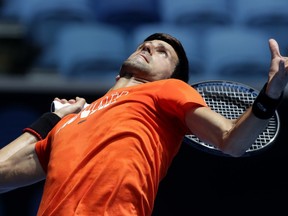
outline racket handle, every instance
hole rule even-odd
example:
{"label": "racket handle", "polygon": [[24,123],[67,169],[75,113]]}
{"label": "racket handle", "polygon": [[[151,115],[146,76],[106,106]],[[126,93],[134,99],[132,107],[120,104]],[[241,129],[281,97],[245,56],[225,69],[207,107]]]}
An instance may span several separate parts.
{"label": "racket handle", "polygon": [[[60,109],[60,108],[70,105],[69,103],[62,104],[61,102],[55,100],[53,101],[52,101],[50,109],[52,113],[53,112]],[[83,108],[85,108],[91,104],[85,103]]]}

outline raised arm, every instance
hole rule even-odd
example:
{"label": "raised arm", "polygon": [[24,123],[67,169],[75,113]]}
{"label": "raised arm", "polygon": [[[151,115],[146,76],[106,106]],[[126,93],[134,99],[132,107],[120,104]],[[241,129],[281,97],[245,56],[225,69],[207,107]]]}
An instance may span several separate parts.
{"label": "raised arm", "polygon": [[[70,106],[66,106],[62,108],[57,110],[48,117],[50,119],[43,119],[43,116],[32,124],[31,127],[39,127],[39,124],[48,124],[46,128],[45,126],[45,133],[49,132],[52,128],[57,122],[57,120],[59,120],[66,115],[72,113],[78,113],[83,107],[85,103],[85,99],[77,97],[76,99],[71,99],[69,100],[56,98],[54,99],[64,104],[68,104],[67,103],[71,104]],[[40,131],[37,132],[33,129],[32,131],[30,127],[28,127],[23,134],[13,141],[1,149],[0,150],[0,162],[5,160],[15,153],[23,148],[28,145],[32,144],[36,142],[40,139],[45,138],[40,136]],[[43,126],[41,125],[40,126],[40,128],[36,130],[43,130]],[[35,124],[38,124],[38,126],[35,126]],[[43,135],[41,136],[45,136],[47,135]],[[45,115],[49,113],[44,114]]]}
{"label": "raised arm", "polygon": [[85,103],[85,99],[77,97],[75,100],[55,99],[63,103],[68,103],[72,104],[55,111],[54,113],[47,113],[39,119],[34,122],[31,126],[26,129],[24,133],[0,150],[0,193],[2,193],[19,187],[27,185],[32,184],[45,178],[45,175],[39,162],[35,151],[34,150],[35,145],[38,140],[44,138],[47,134],[55,125],[61,118],[68,114],[73,113],[78,113],[83,107]]}
{"label": "raised arm", "polygon": [[253,106],[248,109],[240,118],[234,121],[229,120],[208,108],[203,107],[191,110],[186,114],[186,122],[191,131],[202,140],[217,147],[225,153],[237,157],[243,155],[251,146],[257,138],[260,133],[266,128],[270,118],[274,113],[281,100],[283,93],[288,81],[288,58],[281,56],[277,42],[273,39],[269,39],[269,44],[271,55],[271,61],[268,79],[261,92],[254,102]]}

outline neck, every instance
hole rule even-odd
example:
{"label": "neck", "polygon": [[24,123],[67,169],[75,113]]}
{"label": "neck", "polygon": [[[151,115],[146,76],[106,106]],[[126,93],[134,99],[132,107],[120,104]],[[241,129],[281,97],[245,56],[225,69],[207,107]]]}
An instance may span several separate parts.
{"label": "neck", "polygon": [[110,90],[114,90],[126,87],[134,86],[145,83],[150,82],[147,80],[142,79],[138,78],[134,78],[136,77],[125,75],[127,76],[125,76],[118,78],[118,79],[115,84]]}

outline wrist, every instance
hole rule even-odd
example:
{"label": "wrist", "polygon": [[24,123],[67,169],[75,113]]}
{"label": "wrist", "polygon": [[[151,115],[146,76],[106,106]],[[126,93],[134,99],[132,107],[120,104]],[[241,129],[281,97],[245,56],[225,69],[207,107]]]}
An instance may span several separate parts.
{"label": "wrist", "polygon": [[57,114],[49,112],[45,113],[38,119],[29,126],[22,131],[24,132],[28,132],[32,134],[38,138],[40,140],[44,139],[47,135],[52,129],[61,119]]}
{"label": "wrist", "polygon": [[266,93],[267,83],[266,83],[256,98],[252,106],[252,111],[254,115],[258,118],[263,119],[268,119],[272,117],[275,113],[275,112],[282,100],[283,96],[283,91],[280,96],[281,97],[275,98],[267,95]]}
{"label": "wrist", "polygon": [[274,91],[268,87],[267,83],[266,83],[263,88],[265,88],[264,90],[266,95],[270,98],[275,100],[282,99],[283,95],[283,91],[279,93],[280,92]]}

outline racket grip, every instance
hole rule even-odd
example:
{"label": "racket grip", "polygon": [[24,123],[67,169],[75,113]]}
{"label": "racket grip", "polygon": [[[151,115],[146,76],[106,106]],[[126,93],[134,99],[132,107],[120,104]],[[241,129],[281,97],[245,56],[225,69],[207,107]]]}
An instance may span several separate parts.
{"label": "racket grip", "polygon": [[[69,103],[62,104],[61,102],[55,100],[53,101],[52,101],[50,109],[51,112],[53,112],[60,109],[60,108],[70,105]],[[91,104],[85,103],[83,109],[90,105]]]}

